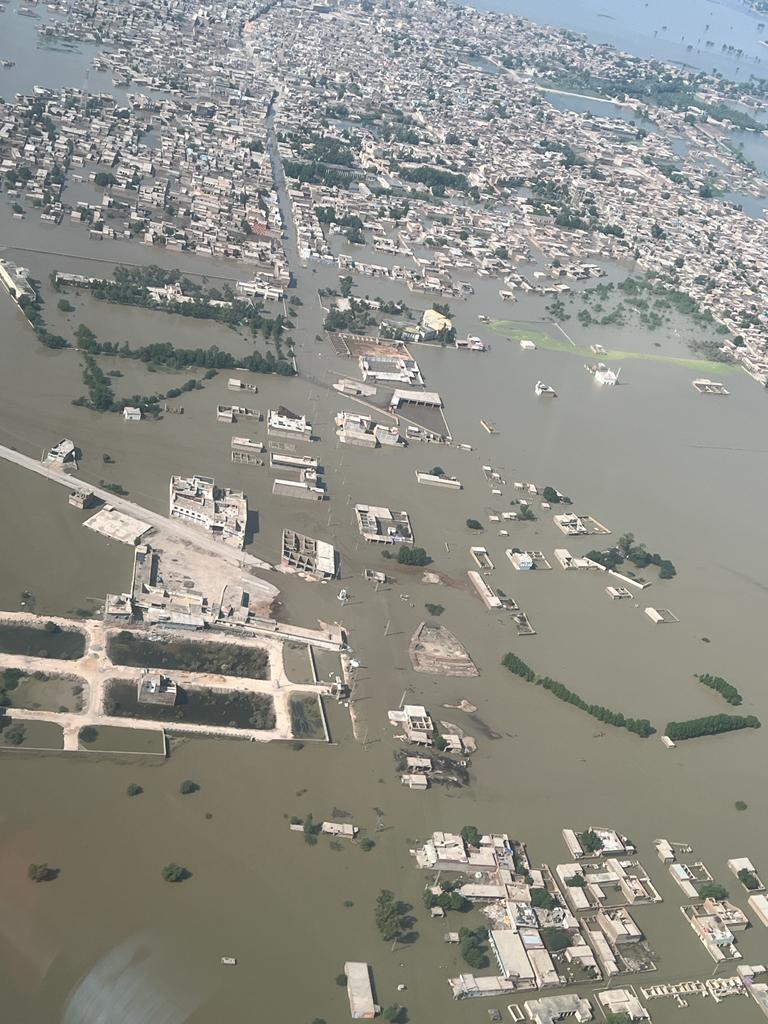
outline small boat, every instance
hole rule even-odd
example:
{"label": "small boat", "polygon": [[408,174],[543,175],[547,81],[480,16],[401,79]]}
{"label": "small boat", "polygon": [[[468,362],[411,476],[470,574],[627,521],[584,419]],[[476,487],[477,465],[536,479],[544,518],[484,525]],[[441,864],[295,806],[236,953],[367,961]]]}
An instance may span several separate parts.
{"label": "small boat", "polygon": [[555,390],[550,386],[539,380],[535,386],[535,394],[539,397],[545,396],[555,398],[557,397]]}
{"label": "small boat", "polygon": [[222,965],[234,966],[238,964],[237,958],[229,956],[223,956],[219,959]]}

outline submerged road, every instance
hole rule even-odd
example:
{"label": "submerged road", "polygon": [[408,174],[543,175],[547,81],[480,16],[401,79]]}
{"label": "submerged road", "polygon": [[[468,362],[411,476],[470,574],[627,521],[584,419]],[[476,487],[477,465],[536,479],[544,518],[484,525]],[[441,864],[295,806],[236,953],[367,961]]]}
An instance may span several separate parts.
{"label": "submerged road", "polygon": [[[181,522],[159,514],[124,498],[115,495],[107,489],[99,487],[45,464],[4,445],[0,445],[0,458],[42,476],[71,490],[75,487],[86,488],[103,501],[118,510],[139,519],[155,528],[174,535],[185,542],[218,558],[232,563],[239,568],[250,568],[264,570],[273,570],[271,564],[253,555],[227,546],[210,538]],[[280,589],[261,579],[261,584],[265,592],[271,589],[271,597],[276,597]]]}

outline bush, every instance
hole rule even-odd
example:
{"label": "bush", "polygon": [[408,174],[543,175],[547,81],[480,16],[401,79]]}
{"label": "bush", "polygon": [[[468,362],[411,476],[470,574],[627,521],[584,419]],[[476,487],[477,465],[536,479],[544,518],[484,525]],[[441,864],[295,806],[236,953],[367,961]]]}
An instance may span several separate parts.
{"label": "bush", "polygon": [[143,788],[139,785],[135,783],[132,783],[127,786],[126,792],[129,797],[133,797],[143,794]]}
{"label": "bush", "polygon": [[80,742],[90,744],[96,741],[98,737],[98,729],[93,726],[84,726],[79,730],[78,737]]}
{"label": "bush", "polygon": [[26,737],[26,732],[25,727],[21,724],[13,724],[3,732],[5,742],[13,746],[20,746],[24,741]]}
{"label": "bush", "polygon": [[65,313],[73,312],[75,308],[67,299],[63,298],[57,301],[57,306],[58,310]]}
{"label": "bush", "polygon": [[201,786],[192,780],[186,779],[181,782],[179,786],[179,791],[182,795],[186,795],[194,793],[200,790]]}
{"label": "bush", "polygon": [[27,873],[29,879],[37,883],[51,880],[56,877],[56,872],[50,868],[47,863],[33,864],[29,865]]}
{"label": "bush", "polygon": [[171,863],[162,868],[161,873],[162,877],[165,881],[174,883],[181,882],[191,877],[191,872],[186,868],[175,863]]}
{"label": "bush", "polygon": [[445,611],[444,607],[440,604],[430,603],[425,603],[425,608],[430,615],[435,617],[439,617]]}

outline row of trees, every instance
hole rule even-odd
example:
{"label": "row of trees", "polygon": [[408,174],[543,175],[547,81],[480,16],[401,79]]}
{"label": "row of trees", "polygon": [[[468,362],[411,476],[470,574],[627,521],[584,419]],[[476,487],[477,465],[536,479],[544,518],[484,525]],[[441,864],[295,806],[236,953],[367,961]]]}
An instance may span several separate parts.
{"label": "row of trees", "polygon": [[536,682],[561,700],[577,707],[601,722],[626,729],[644,738],[651,736],[656,731],[648,719],[627,718],[620,712],[616,712],[601,705],[587,702],[577,694],[563,684],[548,677],[540,677]]}
{"label": "row of trees", "polygon": [[742,704],[742,697],[735,687],[720,676],[713,676],[708,673],[704,673],[697,676],[700,682],[719,693],[730,705],[737,706]]}
{"label": "row of trees", "polygon": [[761,728],[761,723],[755,715],[742,716],[723,714],[718,715],[708,716],[677,722],[669,722],[666,728],[666,735],[672,740],[677,741],[749,728]]}
{"label": "row of trees", "polygon": [[502,665],[511,672],[530,682],[534,682],[565,702],[572,704],[602,722],[626,729],[644,738],[652,735],[655,731],[649,720],[624,717],[622,712],[616,712],[601,705],[587,702],[563,684],[548,677],[537,677],[533,670],[521,659],[512,652],[508,652],[502,659]]}

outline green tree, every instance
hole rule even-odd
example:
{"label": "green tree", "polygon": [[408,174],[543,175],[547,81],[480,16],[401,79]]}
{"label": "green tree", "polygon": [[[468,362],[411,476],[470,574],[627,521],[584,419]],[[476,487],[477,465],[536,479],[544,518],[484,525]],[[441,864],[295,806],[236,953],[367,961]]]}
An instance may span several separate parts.
{"label": "green tree", "polygon": [[377,898],[375,908],[375,919],[378,930],[385,941],[394,941],[402,935],[404,928],[404,923],[393,893],[389,890],[382,890]]}
{"label": "green tree", "polygon": [[133,797],[143,794],[143,788],[139,785],[135,783],[130,783],[127,787],[126,792],[129,797]]}
{"label": "green tree", "polygon": [[364,838],[360,843],[360,847],[364,852],[368,852],[374,848],[376,844],[372,839],[368,838]]}
{"label": "green tree", "polygon": [[702,886],[699,891],[699,896],[703,899],[712,899],[718,901],[726,900],[728,896],[728,890],[723,886],[713,882],[709,882]]}
{"label": "green tree", "polygon": [[64,298],[58,300],[57,305],[58,310],[65,313],[69,313],[74,311],[75,309],[74,305]]}
{"label": "green tree", "polygon": [[22,745],[26,737],[26,731],[24,726],[19,723],[14,723],[3,732],[5,742],[12,746],[18,746]]}
{"label": "green tree", "polygon": [[483,530],[482,524],[477,520],[469,517],[466,521],[467,528],[474,531],[478,531]]}
{"label": "green tree", "polygon": [[181,882],[191,877],[191,873],[187,868],[175,863],[170,863],[162,868],[161,873],[162,878],[167,882],[172,882],[174,883]]}
{"label": "green tree", "polygon": [[98,737],[98,729],[93,726],[85,726],[80,728],[78,735],[79,740],[81,743],[90,744],[96,741]]}
{"label": "green tree", "polygon": [[52,880],[56,877],[56,872],[46,863],[38,863],[40,864],[31,863],[28,868],[27,874],[29,879],[37,883]]}
{"label": "green tree", "polygon": [[188,795],[196,792],[200,790],[200,785],[189,779],[184,779],[179,786],[179,792],[183,795]]}
{"label": "green tree", "polygon": [[578,834],[578,840],[585,852],[590,853],[597,853],[601,851],[603,846],[603,840],[592,830],[590,829]]}
{"label": "green tree", "polygon": [[431,563],[431,559],[423,547],[419,547],[400,544],[398,552],[398,562],[403,565],[421,566],[425,566]]}
{"label": "green tree", "polygon": [[553,896],[546,889],[534,887],[530,889],[531,905],[536,908],[551,910],[557,906],[557,903]]}
{"label": "green tree", "polygon": [[561,951],[569,947],[571,943],[570,937],[566,931],[562,929],[554,927],[541,928],[541,936],[546,948],[551,952]]}
{"label": "green tree", "polygon": [[473,825],[465,825],[461,830],[461,836],[466,845],[477,848],[480,846],[481,834],[477,828]]}
{"label": "green tree", "polygon": [[544,500],[551,504],[556,504],[560,502],[560,497],[557,491],[552,486],[545,486],[542,492],[542,496]]}

